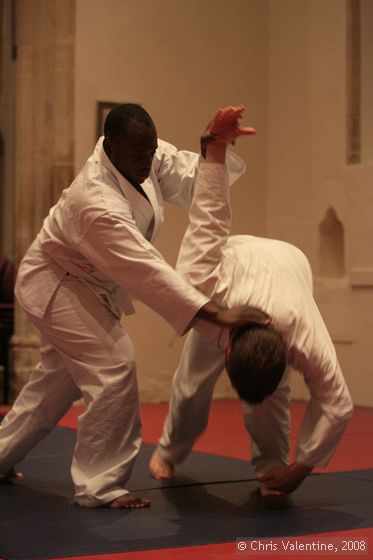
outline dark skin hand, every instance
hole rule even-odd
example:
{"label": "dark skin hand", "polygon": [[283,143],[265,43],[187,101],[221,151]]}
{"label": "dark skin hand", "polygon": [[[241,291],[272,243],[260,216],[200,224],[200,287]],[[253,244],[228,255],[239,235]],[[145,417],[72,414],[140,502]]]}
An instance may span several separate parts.
{"label": "dark skin hand", "polygon": [[197,312],[196,317],[209,321],[224,327],[232,328],[244,325],[270,325],[270,319],[267,314],[256,308],[248,306],[239,306],[228,309],[222,308],[212,302],[206,304]]}

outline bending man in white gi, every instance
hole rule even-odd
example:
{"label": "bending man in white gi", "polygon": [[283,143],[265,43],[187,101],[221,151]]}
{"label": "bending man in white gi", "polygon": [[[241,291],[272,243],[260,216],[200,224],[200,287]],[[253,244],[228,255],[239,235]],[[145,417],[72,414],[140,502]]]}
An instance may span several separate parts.
{"label": "bending man in white gi", "polygon": [[[49,213],[38,236],[27,252],[19,268],[16,291],[19,302],[41,334],[41,360],[0,427],[0,474],[12,476],[16,465],[52,428],[76,399],[82,396],[87,408],[80,418],[71,471],[75,489],[75,501],[82,506],[141,507],[149,505],[149,501],[133,495],[124,488],[141,445],[141,434],[134,350],[130,339],[120,320],[122,311],[133,312],[129,293],[140,299],[161,315],[182,335],[196,316],[225,325],[240,324],[248,318],[246,312],[224,310],[210,302],[210,298],[200,293],[170,267],[151,243],[163,220],[164,200],[183,206],[190,205],[199,155],[188,152],[178,152],[174,146],[157,139],[156,128],[148,113],[139,105],[127,104],[114,109],[105,120],[105,138],[99,140],[94,151],[72,184]],[[237,157],[229,156],[233,177],[242,173],[244,167]]]}
{"label": "bending man in white gi", "polygon": [[[238,133],[237,118],[242,116],[242,107],[221,109],[210,126],[211,140],[207,147],[206,161],[201,163],[190,213],[190,223],[182,243],[176,268],[191,284],[210,297],[226,306],[244,304],[256,307],[271,318],[271,323],[230,329],[228,339],[227,330],[212,326],[211,338],[194,330],[190,331],[173,382],[169,411],[159,444],[150,462],[150,471],[157,478],[172,478],[175,463],[181,462],[191,450],[196,439],[206,427],[214,386],[225,365],[233,385],[242,399],[245,425],[251,437],[252,459],[260,485],[261,495],[276,495],[293,491],[316,466],[326,465],[334,452],[352,412],[352,402],[338,363],[334,347],[312,295],[312,277],[309,263],[301,251],[285,242],[242,235],[229,237],[231,219],[227,171],[224,163],[227,143],[234,141]],[[289,464],[289,370],[288,365],[302,372],[311,396],[302,424],[294,463]]]}

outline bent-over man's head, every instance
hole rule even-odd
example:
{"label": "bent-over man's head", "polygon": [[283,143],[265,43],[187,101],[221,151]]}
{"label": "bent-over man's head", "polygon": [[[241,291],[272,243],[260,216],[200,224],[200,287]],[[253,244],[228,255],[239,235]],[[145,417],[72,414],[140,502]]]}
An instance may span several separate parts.
{"label": "bent-over man's head", "polygon": [[232,384],[241,399],[251,404],[261,403],[264,399],[275,391],[282,377],[286,367],[286,347],[279,333],[267,326],[259,325],[250,325],[233,329],[231,333],[230,342],[226,357],[226,369]]}

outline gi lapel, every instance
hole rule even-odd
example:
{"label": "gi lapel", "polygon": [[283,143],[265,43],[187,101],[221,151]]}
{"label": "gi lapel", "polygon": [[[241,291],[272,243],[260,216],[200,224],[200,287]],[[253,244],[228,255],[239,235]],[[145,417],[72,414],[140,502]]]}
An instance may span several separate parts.
{"label": "gi lapel", "polygon": [[148,239],[152,240],[156,235],[163,220],[163,209],[159,203],[156,191],[154,186],[158,184],[158,180],[154,171],[152,168],[149,178],[141,185],[149,200],[151,204],[154,213],[152,227],[152,231],[150,236]]}
{"label": "gi lapel", "polygon": [[115,167],[105,153],[101,142],[100,151],[100,158],[103,165],[113,173],[118,183],[121,192],[128,202],[134,219],[139,229],[146,239],[150,240],[154,237],[156,221],[156,215],[159,213],[157,200],[152,183],[148,178],[141,186],[148,198],[148,200],[139,192],[132,185]]}
{"label": "gi lapel", "polygon": [[143,190],[149,198],[147,199],[131,185],[131,183],[124,178],[121,174],[117,172],[117,177],[119,184],[121,190],[128,201],[134,218],[140,230],[146,239],[151,240],[154,228],[155,219],[153,207],[151,203],[151,199],[147,191]]}

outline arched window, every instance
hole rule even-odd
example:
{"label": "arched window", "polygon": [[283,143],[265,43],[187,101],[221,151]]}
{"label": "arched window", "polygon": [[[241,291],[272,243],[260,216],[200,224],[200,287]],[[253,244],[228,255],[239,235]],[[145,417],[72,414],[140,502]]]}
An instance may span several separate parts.
{"label": "arched window", "polygon": [[342,278],[345,274],[345,269],[344,228],[342,223],[338,218],[334,209],[331,206],[327,211],[324,218],[319,226],[319,268],[318,275],[322,277],[331,278]]}

